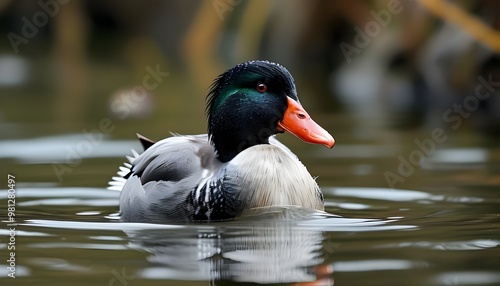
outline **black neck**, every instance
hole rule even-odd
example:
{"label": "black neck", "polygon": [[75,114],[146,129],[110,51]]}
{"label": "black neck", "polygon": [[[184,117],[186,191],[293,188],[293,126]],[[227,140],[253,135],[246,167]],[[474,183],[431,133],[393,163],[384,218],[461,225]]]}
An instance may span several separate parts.
{"label": "black neck", "polygon": [[[245,104],[241,105],[240,101],[236,96],[227,100],[228,104],[222,106],[210,113],[209,120],[209,134],[216,150],[219,158],[223,162],[227,162],[231,160],[242,151],[250,147],[261,144],[269,144],[269,137],[274,134],[278,133],[277,126],[278,122],[282,116],[282,111],[277,111],[267,108],[257,108]],[[262,106],[270,106],[265,104]]]}
{"label": "black neck", "polygon": [[[211,134],[211,140],[217,152],[219,160],[222,162],[227,162],[233,159],[237,155],[244,150],[250,147],[261,144],[269,144],[269,137],[273,134],[271,129],[266,130],[264,127],[261,132],[251,132],[247,129],[238,129],[236,130],[219,130],[215,129]],[[244,130],[247,132],[242,132]],[[260,137],[258,134],[260,133]]]}

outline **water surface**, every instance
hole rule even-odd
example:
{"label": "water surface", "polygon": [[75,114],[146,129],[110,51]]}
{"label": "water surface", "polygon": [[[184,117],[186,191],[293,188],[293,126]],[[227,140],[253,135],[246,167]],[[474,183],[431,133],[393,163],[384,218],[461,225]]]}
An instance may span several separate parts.
{"label": "water surface", "polygon": [[[2,286],[20,281],[51,285],[67,285],[68,281],[75,285],[152,285],[160,282],[164,285],[234,285],[238,283],[297,285],[446,285],[500,285],[500,199],[495,169],[499,170],[498,150],[491,148],[443,148],[426,159],[425,167],[419,167],[404,185],[415,188],[389,188],[379,183],[385,170],[397,170],[398,161],[393,158],[395,152],[376,144],[342,144],[330,154],[321,148],[302,147],[304,160],[312,173],[320,173],[318,180],[325,195],[327,213],[315,212],[294,208],[279,208],[231,221],[209,224],[156,224],[120,222],[117,216],[119,192],[105,189],[105,179],[115,172],[123,154],[139,146],[133,141],[105,140],[75,168],[75,172],[83,172],[91,183],[80,183],[78,176],[69,173],[63,182],[36,182],[40,175],[27,173],[23,170],[47,172],[44,177],[50,177],[51,161],[65,155],[57,150],[78,143],[78,133],[60,136],[42,137],[29,140],[3,140],[0,155],[16,173],[16,280],[6,277],[6,263],[2,262]],[[7,206],[7,189],[0,191],[1,206]],[[31,153],[14,151],[19,144],[26,144]],[[9,230],[5,227],[0,231],[3,237],[9,237]],[[6,240],[2,240],[2,250],[7,247]],[[102,181],[102,185],[95,184],[95,180]],[[56,142],[62,142],[58,149]]]}

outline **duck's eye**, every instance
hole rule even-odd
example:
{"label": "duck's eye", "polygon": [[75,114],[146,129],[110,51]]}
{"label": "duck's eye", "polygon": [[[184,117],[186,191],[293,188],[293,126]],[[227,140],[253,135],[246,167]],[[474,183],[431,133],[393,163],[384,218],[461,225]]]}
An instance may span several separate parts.
{"label": "duck's eye", "polygon": [[263,83],[258,83],[256,87],[256,90],[262,93],[266,91],[267,91],[267,85]]}

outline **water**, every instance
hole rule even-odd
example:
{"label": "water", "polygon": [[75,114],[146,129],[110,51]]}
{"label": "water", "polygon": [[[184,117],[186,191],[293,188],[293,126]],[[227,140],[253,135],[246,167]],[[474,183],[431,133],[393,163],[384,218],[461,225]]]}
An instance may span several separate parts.
{"label": "water", "polygon": [[[333,150],[305,144],[290,136],[282,135],[278,137],[297,154],[317,180],[325,195],[327,214],[288,208],[276,208],[269,212],[222,223],[181,225],[122,223],[117,218],[119,193],[106,190],[107,182],[116,172],[132,148],[141,149],[134,137],[135,131],[157,140],[167,136],[169,130],[189,134],[204,133],[203,100],[174,97],[170,89],[180,91],[183,83],[170,80],[154,105],[162,108],[149,119],[122,119],[113,117],[105,111],[106,98],[91,98],[88,104],[99,108],[79,121],[70,122],[53,115],[56,98],[39,97],[31,93],[5,95],[0,126],[0,163],[3,171],[0,180],[1,234],[0,285],[34,284],[43,285],[192,285],[278,284],[283,285],[370,285],[500,285],[500,148],[496,140],[482,137],[466,126],[446,133],[449,139],[424,152],[414,142],[431,138],[432,130],[412,130],[400,131],[382,127],[381,118],[365,118],[356,111],[330,115],[307,107],[310,114],[336,138],[337,144]],[[16,280],[7,277],[9,253],[7,249],[11,233],[7,221],[7,173],[14,174],[16,183],[15,236]],[[86,131],[98,128],[101,120],[110,117],[114,131],[90,140]],[[401,173],[399,165],[417,158],[419,162],[406,164]],[[387,181],[388,171],[396,176],[392,183]],[[302,97],[304,106],[314,106]]]}
{"label": "water", "polygon": [[[12,285],[19,282],[52,285],[150,285],[158,283],[165,285],[231,285],[252,283],[290,285],[427,285],[500,285],[500,240],[499,149],[495,147],[469,147],[459,141],[437,149],[399,185],[412,188],[388,188],[383,173],[389,170],[397,174],[398,154],[407,155],[414,149],[410,142],[426,132],[401,135],[398,147],[365,142],[347,134],[336,135],[347,140],[330,151],[320,147],[306,146],[292,138],[282,137],[301,157],[313,174],[317,174],[325,196],[327,214],[290,208],[276,208],[268,212],[221,223],[182,225],[128,223],[120,222],[117,216],[119,192],[105,190],[105,181],[113,174],[129,148],[140,148],[135,141],[106,138],[76,165],[73,172],[65,174],[62,182],[57,182],[50,162],[65,160],[65,146],[76,147],[84,138],[82,134],[43,136],[28,140],[0,140],[0,155],[16,177],[16,233],[15,238],[16,280],[7,277],[8,252],[2,251],[1,276],[2,285]],[[7,249],[8,228],[2,228],[0,249]],[[0,191],[2,210],[7,206],[7,189]]]}
{"label": "water", "polygon": [[[76,285],[140,285],[162,281],[171,281],[167,285],[201,285],[208,285],[207,281],[216,281],[216,285],[231,285],[236,282],[281,283],[316,281],[323,286],[334,281],[338,285],[364,285],[368,280],[370,285],[392,284],[421,285],[500,285],[499,259],[500,249],[498,198],[485,198],[488,191],[465,193],[459,196],[448,195],[446,191],[427,192],[412,190],[365,188],[324,188],[328,212],[343,213],[343,217],[295,209],[275,209],[271,212],[215,224],[167,225],[119,222],[116,216],[118,193],[98,188],[71,188],[52,186],[24,186],[20,184],[17,198],[16,279],[66,285],[69,278]],[[2,235],[8,235],[7,230],[2,230]],[[1,191],[2,197],[6,197],[6,191]],[[13,282],[3,277],[4,282]]]}

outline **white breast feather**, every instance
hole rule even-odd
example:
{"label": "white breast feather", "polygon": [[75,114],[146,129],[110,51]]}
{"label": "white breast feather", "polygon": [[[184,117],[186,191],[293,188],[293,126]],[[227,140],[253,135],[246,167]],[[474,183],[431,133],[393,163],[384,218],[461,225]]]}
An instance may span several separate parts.
{"label": "white breast feather", "polygon": [[250,202],[249,208],[277,205],[293,205],[320,210],[324,209],[323,204],[318,197],[319,188],[315,181],[309,173],[306,168],[293,154],[289,153],[277,146],[269,145],[257,145],[243,151],[232,160],[230,164],[235,166],[239,174],[243,178],[242,187],[243,191],[251,191]]}

